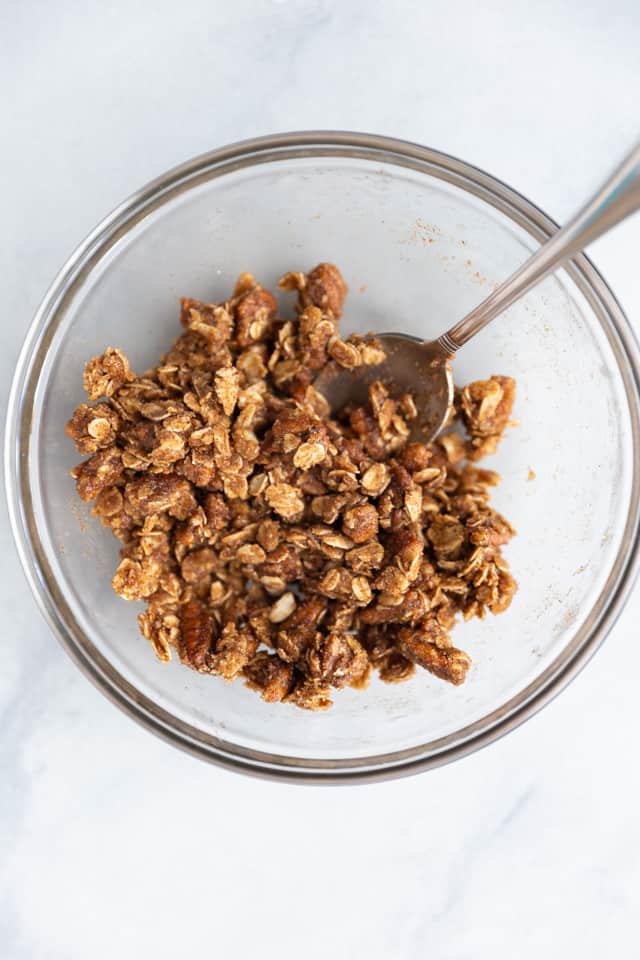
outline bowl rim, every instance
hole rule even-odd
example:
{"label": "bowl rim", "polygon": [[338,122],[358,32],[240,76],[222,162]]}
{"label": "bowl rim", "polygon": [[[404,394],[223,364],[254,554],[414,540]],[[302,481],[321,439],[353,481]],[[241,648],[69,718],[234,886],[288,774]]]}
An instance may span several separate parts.
{"label": "bowl rim", "polygon": [[121,677],[74,624],[68,623],[60,612],[67,606],[47,565],[34,521],[29,480],[29,448],[34,395],[59,313],[75,288],[91,271],[91,264],[134,226],[175,195],[202,182],[247,167],[277,160],[335,156],[371,159],[433,175],[481,198],[544,242],[559,226],[523,195],[481,169],[445,153],[404,140],[365,133],[320,130],[274,134],[237,142],[199,155],[163,173],[129,196],[99,223],[77,247],[55,277],[33,319],[19,355],[8,401],[4,457],[6,495],[11,526],[23,570],[40,610],[68,654],[96,686],[125,713],[174,746],[223,767],[253,775],[289,782],[342,783],[371,782],[414,774],[466,756],[516,728],[554,698],[579,673],[600,646],[624,608],[640,568],[640,354],[635,334],[614,294],[586,255],[580,253],[565,268],[598,317],[615,355],[629,407],[635,452],[629,518],[609,578],[578,634],[539,677],[487,717],[466,728],[467,736],[447,744],[460,730],[438,742],[370,757],[314,760],[268,754],[210,736],[165,711]]}

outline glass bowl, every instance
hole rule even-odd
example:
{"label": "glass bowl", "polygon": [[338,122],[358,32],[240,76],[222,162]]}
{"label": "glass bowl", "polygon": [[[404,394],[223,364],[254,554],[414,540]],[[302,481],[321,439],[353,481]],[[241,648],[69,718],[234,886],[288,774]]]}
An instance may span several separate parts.
{"label": "glass bowl", "polygon": [[338,691],[331,711],[311,715],[292,706],[266,704],[239,682],[232,684],[159,662],[136,628],[139,605],[123,601],[111,591],[110,580],[118,558],[118,543],[77,498],[69,471],[78,458],[63,426],[83,394],[81,380],[84,361],[109,345],[122,347],[140,372],[153,364],[178,333],[178,296],[215,300],[225,297],[239,272],[249,270],[268,286],[288,269],[305,269],[326,258],[339,264],[351,288],[345,315],[347,330],[399,330],[430,339],[466,313],[556,229],[556,224],[522,196],[474,167],[432,150],[388,138],[346,133],[301,133],[263,138],[214,151],[170,171],[127,200],[94,230],[63,268],[38,311],[21,354],[11,396],[6,443],[6,478],[13,528],[24,568],[43,613],[77,664],[122,709],[160,736],[200,757],[237,770],[286,779],[328,782],[360,781],[413,773],[469,753],[523,722],[567,684],[599,646],[620,611],[638,566],[639,356],[628,322],[602,278],[584,255],[538,287],[459,353],[454,366],[458,384],[499,372],[516,377],[518,429],[512,429],[489,464],[503,475],[493,501],[519,531],[506,554],[521,587],[510,609],[501,616],[459,625],[454,638],[474,659],[466,684],[456,689],[421,671],[406,684],[387,686],[374,677],[367,691]]}

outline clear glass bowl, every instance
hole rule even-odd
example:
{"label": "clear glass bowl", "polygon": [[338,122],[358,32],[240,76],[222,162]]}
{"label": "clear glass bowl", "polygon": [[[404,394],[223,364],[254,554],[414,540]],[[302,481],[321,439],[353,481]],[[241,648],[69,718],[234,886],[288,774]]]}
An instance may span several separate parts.
{"label": "clear glass bowl", "polygon": [[466,684],[456,689],[422,671],[404,685],[388,686],[374,679],[367,691],[342,690],[328,713],[308,715],[291,706],[267,705],[241,684],[197,675],[178,664],[160,665],[135,624],[138,607],[115,597],[110,586],[119,545],[78,500],[68,474],[77,457],[63,426],[82,395],[83,362],[109,345],[122,347],[138,371],[152,365],[178,332],[178,296],[185,294],[212,301],[226,296],[238,272],[248,269],[269,286],[287,269],[305,269],[326,258],[339,263],[351,287],[345,316],[349,330],[397,329],[429,339],[461,317],[554,231],[555,224],[527,200],[480,170],[432,150],[399,141],[358,134],[304,133],[263,138],[222,149],[190,161],[143,188],[100,224],[64,266],[36,316],[20,358],[11,397],[6,447],[7,490],[17,545],[36,598],[65,647],[88,676],[127,713],[167,740],[201,757],[238,770],[289,779],[340,782],[396,776],[432,767],[477,749],[522,722],[567,684],[601,643],[628,594],[638,565],[639,357],[627,320],[601,277],[585,256],[542,284],[458,354],[454,372],[459,383],[501,372],[517,377],[519,428],[511,430],[490,465],[504,476],[494,500],[519,531],[507,554],[521,589],[507,614],[461,625],[455,639],[474,659]]}

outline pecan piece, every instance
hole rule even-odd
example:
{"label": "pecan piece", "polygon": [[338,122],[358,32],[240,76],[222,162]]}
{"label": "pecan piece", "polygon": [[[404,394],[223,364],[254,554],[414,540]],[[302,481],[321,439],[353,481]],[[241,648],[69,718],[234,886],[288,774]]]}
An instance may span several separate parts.
{"label": "pecan piece", "polygon": [[182,606],[180,612],[180,629],[179,652],[181,661],[187,665],[199,671],[206,670],[213,643],[213,619],[206,611],[203,605],[196,600],[192,600]]}
{"label": "pecan piece", "polygon": [[463,651],[453,647],[444,631],[439,631],[437,642],[433,642],[425,632],[403,628],[398,633],[397,645],[403,656],[432,673],[439,678],[456,685],[463,683],[471,663],[470,657]]}
{"label": "pecan piece", "polygon": [[357,544],[365,543],[375,538],[378,532],[378,514],[376,508],[370,504],[364,504],[362,505],[353,507],[345,512],[342,519],[342,531]]}
{"label": "pecan piece", "polygon": [[278,702],[284,700],[290,693],[293,683],[294,668],[292,664],[285,663],[276,655],[261,651],[256,654],[243,670],[249,688],[259,691],[263,700],[267,702]]}
{"label": "pecan piece", "polygon": [[347,286],[340,272],[336,266],[330,263],[320,263],[307,276],[304,291],[305,297],[315,306],[331,314],[337,319],[341,316],[347,292]]}
{"label": "pecan piece", "polygon": [[309,644],[315,635],[317,628],[327,611],[327,603],[319,597],[311,597],[298,605],[296,609],[283,623],[277,635],[277,652],[283,661],[294,663],[298,662]]}

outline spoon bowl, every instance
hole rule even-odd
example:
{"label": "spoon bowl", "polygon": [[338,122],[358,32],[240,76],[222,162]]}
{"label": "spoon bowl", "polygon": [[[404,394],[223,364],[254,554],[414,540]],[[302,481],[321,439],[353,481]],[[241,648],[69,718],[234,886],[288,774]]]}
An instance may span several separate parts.
{"label": "spoon bowl", "polygon": [[331,364],[324,368],[314,382],[315,388],[326,397],[332,412],[337,412],[350,402],[359,405],[367,402],[369,387],[374,381],[381,381],[389,390],[393,399],[408,393],[413,399],[418,413],[411,422],[410,442],[419,441],[427,443],[435,437],[447,423],[453,403],[454,389],[450,359],[438,341],[426,342],[404,333],[386,333],[375,337],[387,355],[382,363],[350,370]]}

